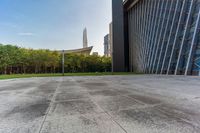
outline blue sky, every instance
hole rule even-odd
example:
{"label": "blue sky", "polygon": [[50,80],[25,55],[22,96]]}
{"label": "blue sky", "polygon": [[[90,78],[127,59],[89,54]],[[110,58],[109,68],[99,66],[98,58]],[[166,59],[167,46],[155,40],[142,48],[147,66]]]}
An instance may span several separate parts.
{"label": "blue sky", "polygon": [[103,36],[109,32],[109,24],[111,21],[111,0],[0,0],[0,43],[7,44],[12,44],[28,48],[32,48],[39,49],[37,48],[58,49],[73,49],[82,47],[82,36],[83,28],[87,26],[88,34],[88,39],[89,45],[94,46],[94,51],[98,51],[99,53],[103,54]]}

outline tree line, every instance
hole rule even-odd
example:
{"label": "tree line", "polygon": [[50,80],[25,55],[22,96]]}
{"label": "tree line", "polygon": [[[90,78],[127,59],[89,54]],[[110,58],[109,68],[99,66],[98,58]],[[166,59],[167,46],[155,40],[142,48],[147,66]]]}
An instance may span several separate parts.
{"label": "tree line", "polygon": [[[4,45],[0,44],[0,74],[25,74],[36,73],[34,74],[41,73],[61,73],[62,71],[62,56],[59,52],[55,51],[51,51],[47,49],[41,49],[37,50],[31,49],[22,48],[17,46],[9,45]],[[86,55],[74,54],[70,53],[72,54],[65,54],[65,72],[107,72],[111,71],[111,58],[102,56],[104,57],[93,55]]]}

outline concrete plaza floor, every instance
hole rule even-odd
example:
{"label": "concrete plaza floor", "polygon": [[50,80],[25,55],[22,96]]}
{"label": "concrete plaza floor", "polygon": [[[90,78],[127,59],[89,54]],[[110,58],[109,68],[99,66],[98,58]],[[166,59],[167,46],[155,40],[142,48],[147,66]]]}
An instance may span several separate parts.
{"label": "concrete plaza floor", "polygon": [[0,81],[0,133],[200,133],[200,77],[169,76],[142,75],[136,76],[115,76],[83,77],[66,77],[44,78],[36,78],[22,79],[6,80]]}

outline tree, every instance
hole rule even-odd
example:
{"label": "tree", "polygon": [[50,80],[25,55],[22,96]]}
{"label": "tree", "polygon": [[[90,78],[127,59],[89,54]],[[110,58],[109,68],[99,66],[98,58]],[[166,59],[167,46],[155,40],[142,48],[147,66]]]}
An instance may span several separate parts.
{"label": "tree", "polygon": [[[61,67],[62,69],[61,62],[61,57],[62,57],[60,53],[56,51],[51,51],[47,49],[41,49],[37,50],[21,48],[16,46],[10,45],[4,45],[0,44],[0,74],[10,74],[17,73],[15,74],[24,73],[52,73],[61,72]],[[103,57],[92,55],[86,55],[76,54],[70,53],[72,54],[65,54],[65,68],[66,72],[106,72],[111,70],[111,59],[107,57]]]}

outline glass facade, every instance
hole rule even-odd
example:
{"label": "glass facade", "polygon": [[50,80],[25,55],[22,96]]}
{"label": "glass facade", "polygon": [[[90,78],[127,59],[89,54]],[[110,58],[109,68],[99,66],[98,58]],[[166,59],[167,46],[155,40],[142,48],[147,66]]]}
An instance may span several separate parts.
{"label": "glass facade", "polygon": [[129,1],[129,6],[125,6],[128,19],[128,30],[129,52],[129,65],[130,71],[134,71],[147,73],[158,74],[164,74],[187,75],[200,75],[200,0],[136,0],[131,3]]}

